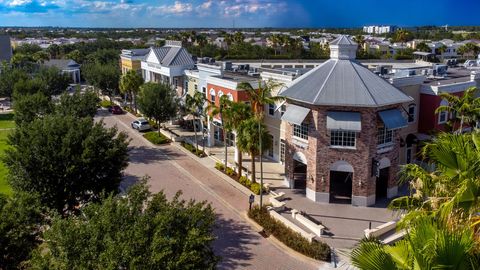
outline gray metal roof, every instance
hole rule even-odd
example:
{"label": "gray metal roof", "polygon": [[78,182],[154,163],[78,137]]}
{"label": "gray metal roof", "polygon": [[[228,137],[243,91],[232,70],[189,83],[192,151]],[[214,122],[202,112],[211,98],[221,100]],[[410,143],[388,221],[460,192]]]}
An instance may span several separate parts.
{"label": "gray metal roof", "polygon": [[332,111],[327,111],[327,129],[334,130],[343,130],[354,131],[361,132],[361,116],[359,112],[352,112]]}
{"label": "gray metal roof", "polygon": [[329,43],[331,45],[357,45],[357,43],[356,43],[352,40],[346,36],[344,35],[342,35],[337,38]]}
{"label": "gray metal roof", "polygon": [[3,61],[10,61],[12,57],[12,49],[11,44],[10,37],[6,35],[1,35],[0,38],[0,62]]}
{"label": "gray metal roof", "polygon": [[78,69],[80,68],[80,64],[71,59],[50,59],[52,60],[45,61],[44,64],[46,66],[52,67],[53,66],[61,70],[71,70]]}
{"label": "gray metal roof", "polygon": [[191,56],[185,48],[174,46],[165,46],[158,48],[152,48],[152,49],[156,56],[159,60],[162,66],[192,66],[195,64]]}
{"label": "gray metal roof", "polygon": [[286,109],[286,110],[281,119],[290,123],[301,125],[310,111],[310,109],[292,104],[289,104]]}
{"label": "gray metal roof", "polygon": [[315,105],[349,106],[358,107],[379,107],[392,104],[397,104],[411,101],[413,99],[408,96],[385,80],[355,61],[350,60],[330,59],[297,79],[286,89],[279,94],[289,99]]}

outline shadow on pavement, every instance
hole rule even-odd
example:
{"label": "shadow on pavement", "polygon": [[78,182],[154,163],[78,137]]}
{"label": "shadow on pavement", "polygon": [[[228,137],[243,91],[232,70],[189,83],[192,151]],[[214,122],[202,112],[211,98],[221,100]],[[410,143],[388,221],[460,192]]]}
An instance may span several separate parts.
{"label": "shadow on pavement", "polygon": [[140,181],[143,178],[137,176],[128,174],[124,174],[122,182],[120,184],[119,189],[122,191],[120,192],[125,192],[129,189],[128,188]]}
{"label": "shadow on pavement", "polygon": [[224,219],[221,215],[217,215],[216,227],[214,231],[215,235],[219,238],[214,243],[214,248],[216,255],[223,257],[217,268],[220,269],[232,269],[245,268],[250,266],[249,260],[252,258],[253,254],[248,246],[258,244],[260,235],[257,235],[249,226],[242,224],[230,219]]}
{"label": "shadow on pavement", "polygon": [[148,164],[163,160],[174,159],[178,157],[178,153],[172,151],[166,148],[161,149],[142,146],[134,146],[129,148],[129,162],[131,163],[144,164]]}

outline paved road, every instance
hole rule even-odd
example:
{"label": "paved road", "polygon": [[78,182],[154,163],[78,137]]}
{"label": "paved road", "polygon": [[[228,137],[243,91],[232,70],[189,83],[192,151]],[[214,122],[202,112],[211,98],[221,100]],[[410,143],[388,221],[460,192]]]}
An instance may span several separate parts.
{"label": "paved road", "polygon": [[96,119],[102,118],[107,126],[112,126],[116,125],[119,130],[127,132],[131,139],[130,146],[130,164],[125,172],[125,185],[131,184],[146,175],[151,177],[149,183],[153,192],[164,191],[170,198],[180,189],[183,193],[183,198],[188,199],[192,198],[199,201],[207,200],[215,209],[217,216],[217,227],[214,231],[218,238],[213,245],[217,254],[223,257],[218,269],[318,269],[319,265],[314,265],[310,262],[305,262],[282,250],[270,241],[264,238],[252,229],[243,217],[248,205],[246,196],[226,182],[213,172],[172,145],[154,147],[142,138],[140,134],[130,128],[129,124],[133,118],[129,115],[122,115],[112,116],[101,110]]}

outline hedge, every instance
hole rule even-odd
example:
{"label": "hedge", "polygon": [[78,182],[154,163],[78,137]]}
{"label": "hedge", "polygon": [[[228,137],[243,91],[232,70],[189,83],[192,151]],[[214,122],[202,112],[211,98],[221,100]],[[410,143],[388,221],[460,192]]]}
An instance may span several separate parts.
{"label": "hedge", "polygon": [[272,235],[287,246],[300,253],[317,260],[327,261],[331,261],[331,252],[330,248],[327,244],[315,240],[311,243],[296,232],[287,227],[282,223],[271,217],[266,207],[265,206],[261,208],[257,205],[248,211],[248,216],[261,226],[263,227],[264,231],[267,235]]}
{"label": "hedge", "polygon": [[160,134],[156,131],[151,131],[144,134],[143,137],[150,141],[152,143],[158,145],[170,143],[170,141],[167,137],[160,133]]}
{"label": "hedge", "polygon": [[198,149],[193,145],[188,143],[182,142],[181,145],[186,149],[192,153],[196,155],[201,158],[207,156],[205,152],[199,149]]}
{"label": "hedge", "polygon": [[102,108],[107,108],[113,106],[113,102],[106,100],[102,100],[99,102],[99,106],[104,107]]}
{"label": "hedge", "polygon": [[242,176],[239,178],[237,178],[237,174],[233,168],[227,167],[226,171],[223,163],[218,162],[215,164],[215,168],[220,171],[231,177],[234,180],[238,182],[242,185],[246,187],[251,190],[254,194],[259,195],[260,195],[260,184],[258,183],[251,183],[250,178],[249,180],[246,176]]}

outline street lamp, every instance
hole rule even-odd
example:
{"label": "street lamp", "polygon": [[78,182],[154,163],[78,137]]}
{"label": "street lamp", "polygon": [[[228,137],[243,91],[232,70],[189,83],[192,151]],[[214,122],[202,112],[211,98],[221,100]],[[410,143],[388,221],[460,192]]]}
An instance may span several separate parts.
{"label": "street lamp", "polygon": [[260,155],[259,154],[260,162],[260,208],[264,207],[263,206],[263,162],[262,157],[263,153],[262,144],[262,139],[261,122],[259,118],[258,120],[259,137],[259,141]]}

